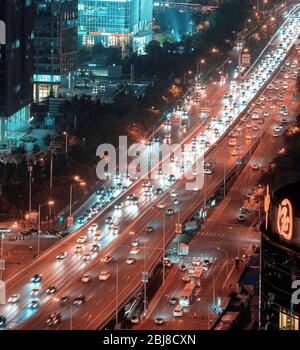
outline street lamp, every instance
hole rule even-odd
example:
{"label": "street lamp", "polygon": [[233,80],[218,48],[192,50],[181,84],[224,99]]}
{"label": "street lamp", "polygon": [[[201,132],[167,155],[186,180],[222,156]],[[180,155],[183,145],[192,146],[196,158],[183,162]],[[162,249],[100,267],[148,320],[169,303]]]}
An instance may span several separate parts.
{"label": "street lamp", "polygon": [[66,131],[62,133],[64,134],[62,135],[65,135],[65,151],[67,157],[68,151],[68,133]]}
{"label": "street lamp", "polygon": [[37,256],[39,256],[40,252],[40,241],[41,225],[41,208],[46,205],[48,205],[50,208],[53,207],[54,203],[55,202],[51,200],[42,204],[39,204],[38,215],[38,241],[37,252]]}
{"label": "street lamp", "polygon": [[76,184],[72,184],[71,182],[70,188],[70,192],[69,199],[70,197],[69,210],[69,217],[72,217],[72,211],[73,195],[73,187],[77,186],[78,185],[82,187],[84,187],[86,186],[86,182],[82,180],[79,176],[74,176],[74,181],[78,182]]}
{"label": "street lamp", "polygon": [[205,59],[201,58],[203,59],[200,59],[197,63],[197,79],[199,76],[199,69],[200,71],[199,67],[200,65],[204,65],[206,63]]}
{"label": "street lamp", "polygon": [[229,271],[229,255],[228,251],[222,248],[218,247],[217,246],[217,250],[224,252],[226,255],[226,259],[227,263],[226,264],[227,268],[226,279],[228,279]]}
{"label": "street lamp", "polygon": [[186,84],[186,77],[187,75],[191,75],[192,73],[192,72],[190,69],[189,71],[184,73],[184,77],[183,82],[185,86]]}

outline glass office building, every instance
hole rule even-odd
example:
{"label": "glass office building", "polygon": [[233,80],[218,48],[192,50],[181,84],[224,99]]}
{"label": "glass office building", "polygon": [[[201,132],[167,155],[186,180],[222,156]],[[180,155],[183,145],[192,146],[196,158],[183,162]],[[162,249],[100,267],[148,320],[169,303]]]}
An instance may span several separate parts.
{"label": "glass office building", "polygon": [[78,33],[80,46],[93,46],[98,43],[102,43],[105,47],[112,46],[118,46],[124,49],[131,47],[136,51],[142,53],[145,45],[152,40],[152,26],[153,4],[153,0],[78,0]]}
{"label": "glass office building", "polygon": [[35,29],[34,48],[34,100],[38,102],[48,97],[51,91],[56,96],[61,85],[68,86],[72,83],[71,79],[72,73],[76,70],[77,66],[77,8],[78,4],[77,0],[55,0],[51,1],[45,0],[36,0],[36,12],[34,28]]}
{"label": "glass office building", "polygon": [[33,33],[34,10],[34,4],[33,0],[18,0],[12,1],[0,0],[0,20],[1,24],[0,53],[0,144],[7,144],[16,145],[18,141],[28,130],[29,116],[29,107],[32,100],[33,49],[34,31]]}

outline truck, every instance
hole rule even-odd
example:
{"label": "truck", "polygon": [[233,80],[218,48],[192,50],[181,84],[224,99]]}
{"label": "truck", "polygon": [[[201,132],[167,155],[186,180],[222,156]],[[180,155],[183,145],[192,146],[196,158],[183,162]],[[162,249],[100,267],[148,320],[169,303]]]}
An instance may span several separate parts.
{"label": "truck", "polygon": [[198,229],[197,221],[195,220],[189,220],[191,221],[187,221],[184,226],[184,230],[187,231],[194,231]]}
{"label": "truck", "polygon": [[184,243],[180,243],[179,248],[179,255],[187,256],[189,253],[189,247],[188,245]]}
{"label": "truck", "polygon": [[193,300],[195,295],[196,287],[195,283],[191,282],[186,285],[180,296],[179,300],[179,304],[184,307],[188,307],[191,304]]}

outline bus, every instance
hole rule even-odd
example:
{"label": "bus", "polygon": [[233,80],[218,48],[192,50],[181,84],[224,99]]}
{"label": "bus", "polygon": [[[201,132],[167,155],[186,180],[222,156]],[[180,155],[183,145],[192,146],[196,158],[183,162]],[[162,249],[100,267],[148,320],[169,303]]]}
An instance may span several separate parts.
{"label": "bus", "polygon": [[187,284],[181,294],[179,300],[179,304],[184,307],[188,307],[192,302],[194,298],[195,294],[196,287],[195,283],[192,282]]}

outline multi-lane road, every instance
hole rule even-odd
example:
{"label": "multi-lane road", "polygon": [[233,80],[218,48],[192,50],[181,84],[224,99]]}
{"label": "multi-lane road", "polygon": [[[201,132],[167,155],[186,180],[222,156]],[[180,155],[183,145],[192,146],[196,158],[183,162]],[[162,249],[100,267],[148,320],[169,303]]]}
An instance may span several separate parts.
{"label": "multi-lane road", "polygon": [[[151,184],[164,190],[161,195],[144,196],[143,180],[139,180],[116,200],[124,204],[123,209],[115,210],[113,204],[102,211],[94,220],[102,230],[101,252],[93,254],[91,262],[83,262],[80,254],[73,254],[80,235],[87,235],[87,243],[83,244],[84,252],[89,252],[94,240],[93,233],[87,233],[88,223],[44,253],[34,262],[6,281],[8,296],[18,293],[21,297],[19,303],[6,305],[0,308],[0,313],[6,316],[8,329],[45,329],[48,316],[54,311],[60,311],[62,315],[62,323],[56,329],[95,329],[103,326],[114,314],[116,307],[122,305],[131,297],[141,284],[142,271],[151,271],[162,256],[165,248],[174,237],[174,228],[178,218],[178,207],[180,212],[180,222],[184,222],[203,204],[203,200],[213,194],[222,182],[224,176],[236,167],[236,157],[228,155],[228,138],[226,134],[231,129],[238,145],[237,154],[241,159],[273,123],[272,118],[263,117],[263,112],[258,119],[252,119],[252,124],[250,128],[240,120],[241,113],[265,85],[280,65],[299,34],[298,18],[291,15],[284,25],[285,34],[279,30],[272,46],[272,54],[261,58],[243,82],[227,83],[221,87],[213,84],[207,87],[207,97],[210,101],[212,112],[210,117],[203,121],[199,121],[183,135],[179,127],[173,126],[160,128],[162,133],[172,132],[172,143],[190,144],[196,136],[195,152],[189,152],[187,156],[191,163],[200,154],[205,152],[207,157],[214,160],[213,174],[205,176],[204,188],[186,192],[187,181],[184,177],[179,179],[170,187],[165,177],[160,176],[156,179],[151,179]],[[140,242],[140,251],[135,255],[136,261],[131,265],[126,264],[133,238]],[[113,235],[105,225],[106,216],[113,216],[115,224],[119,226],[119,235]],[[129,192],[140,197],[139,206],[129,205],[126,199]],[[80,295],[86,296],[86,302],[78,307],[72,305],[72,299]],[[111,276],[107,281],[99,281],[98,276],[102,270],[110,270]],[[31,276],[36,273],[44,274],[42,282],[37,284],[30,283]],[[190,111],[191,118],[196,121],[199,116],[199,106],[193,104]],[[157,203],[163,203],[166,207],[174,209],[174,215],[165,216],[164,210],[157,207]],[[181,163],[176,169],[176,161],[169,173],[164,175],[180,175]],[[32,299],[39,299],[39,308],[33,311],[28,306]],[[57,293],[53,295],[46,295],[45,290],[51,285],[55,285]],[[79,281],[84,273],[89,273],[91,280],[87,284]],[[59,305],[62,296],[70,296],[70,303],[63,306]],[[169,193],[171,189],[177,192],[179,206],[173,204],[174,198]],[[67,252],[67,257],[59,262],[55,257],[62,251]],[[40,295],[33,298],[30,295],[32,288],[40,288]],[[106,255],[113,256],[113,261],[109,263],[102,262],[101,258]],[[201,139],[210,144],[204,149],[201,145]],[[148,225],[153,226],[154,232],[145,232]],[[187,101],[184,108],[188,109],[191,103]],[[263,125],[259,124],[259,120],[266,119]],[[224,92],[229,96],[224,100]]]}

